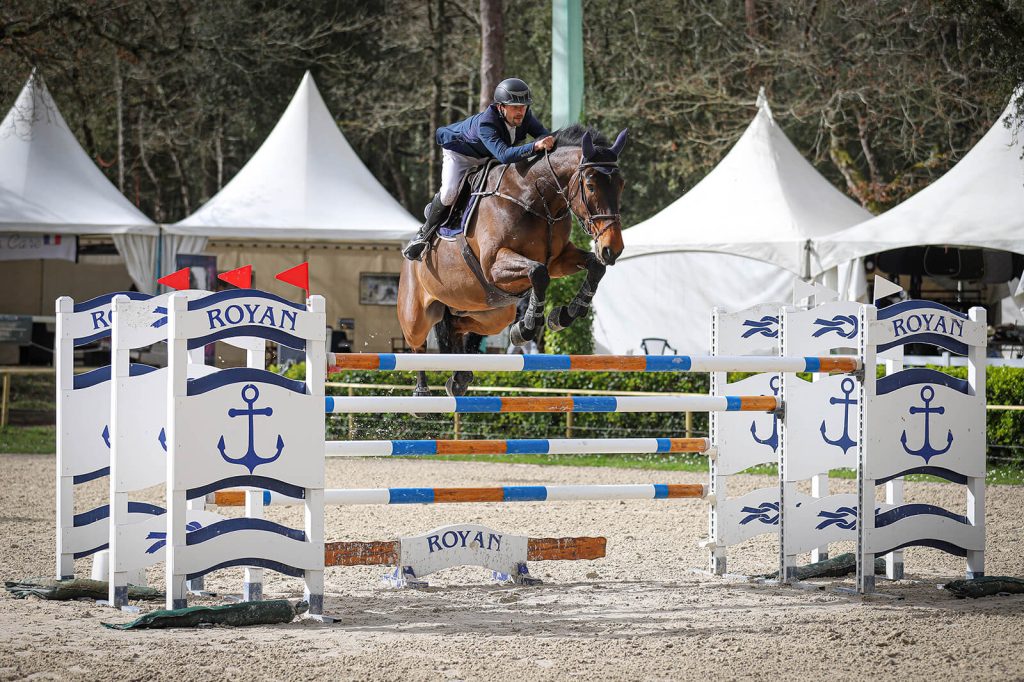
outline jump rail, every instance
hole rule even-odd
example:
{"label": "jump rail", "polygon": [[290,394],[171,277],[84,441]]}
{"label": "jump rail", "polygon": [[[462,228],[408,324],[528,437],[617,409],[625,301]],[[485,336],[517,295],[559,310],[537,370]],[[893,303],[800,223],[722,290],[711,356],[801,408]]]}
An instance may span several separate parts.
{"label": "jump rail", "polygon": [[642,412],[721,412],[730,411],[771,412],[778,408],[780,401],[774,396],[699,396],[557,397],[546,398],[524,397],[392,397],[366,396],[346,397],[326,396],[326,414],[359,413],[552,413],[577,412],[581,413]]}
{"label": "jump rail", "polygon": [[[393,488],[371,489],[328,489],[324,491],[324,504],[341,506],[368,505],[467,503],[550,502],[563,501],[703,498],[705,491],[703,484],[627,484],[621,485],[514,486],[471,488]],[[222,506],[245,506],[245,492],[237,490],[214,492],[206,496],[206,502]],[[298,505],[301,500],[266,489],[263,493],[263,506]]]}
{"label": "jump rail", "polygon": [[629,372],[710,372],[725,371],[748,372],[854,372],[861,368],[860,359],[854,356],[798,357],[756,356],[684,356],[548,355],[491,355],[358,353],[354,354],[340,354],[328,353],[328,372],[350,370],[419,371],[495,371],[502,372],[537,371],[606,371]]}
{"label": "jump rail", "polygon": [[711,442],[706,438],[630,438],[608,439],[518,439],[496,440],[378,440],[356,441],[327,441],[325,454],[330,457],[388,457],[444,455],[566,454],[644,454],[667,453],[703,453],[708,451]]}

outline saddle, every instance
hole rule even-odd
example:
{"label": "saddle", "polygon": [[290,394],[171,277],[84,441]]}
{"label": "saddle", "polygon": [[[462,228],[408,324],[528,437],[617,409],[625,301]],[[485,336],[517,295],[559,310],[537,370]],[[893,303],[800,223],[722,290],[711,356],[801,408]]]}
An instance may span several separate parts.
{"label": "saddle", "polygon": [[461,181],[456,200],[441,224],[438,232],[441,238],[451,240],[457,235],[464,232],[478,205],[481,194],[486,191],[486,183],[490,170],[498,164],[497,160],[489,159],[486,163],[472,169],[465,174]]}
{"label": "saddle", "polygon": [[[486,185],[490,170],[500,164],[494,159],[489,159],[486,163],[472,169],[464,175],[459,188],[456,200],[438,229],[438,238],[454,242],[460,250],[467,265],[484,291],[488,305],[495,308],[514,304],[529,293],[529,289],[518,295],[501,290],[486,278],[479,260],[466,239],[465,233],[482,197],[494,193],[488,191]],[[507,164],[505,165],[494,186],[499,186]]]}

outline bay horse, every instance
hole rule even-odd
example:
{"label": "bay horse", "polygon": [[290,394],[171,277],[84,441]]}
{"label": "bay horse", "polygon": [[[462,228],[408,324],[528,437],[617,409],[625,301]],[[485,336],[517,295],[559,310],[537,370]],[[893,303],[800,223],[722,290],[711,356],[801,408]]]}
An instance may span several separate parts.
{"label": "bay horse", "polygon": [[[414,353],[425,353],[428,333],[435,325],[441,353],[478,353],[480,336],[498,334],[511,324],[511,343],[521,346],[537,338],[544,320],[545,296],[550,280],[586,270],[586,279],[569,305],[556,307],[547,318],[547,328],[557,332],[587,314],[601,278],[623,251],[619,204],[624,182],[617,163],[626,141],[627,130],[621,131],[612,145],[594,129],[575,124],[555,132],[554,150],[515,164],[490,168],[477,206],[463,233],[453,241],[440,240],[421,261],[404,261],[398,293],[398,315],[405,339]],[[584,251],[573,244],[570,237],[573,214],[593,240],[592,251]],[[473,378],[472,372],[458,371],[445,383],[448,395],[463,395]],[[414,395],[429,395],[425,372],[418,372]],[[515,322],[517,301],[528,295],[528,306],[521,320]]]}

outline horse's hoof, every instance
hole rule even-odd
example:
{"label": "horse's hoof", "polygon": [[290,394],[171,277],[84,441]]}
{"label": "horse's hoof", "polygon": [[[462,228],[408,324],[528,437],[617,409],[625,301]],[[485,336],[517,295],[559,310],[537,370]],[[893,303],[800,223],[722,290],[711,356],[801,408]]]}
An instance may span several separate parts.
{"label": "horse's hoof", "polygon": [[524,338],[522,332],[520,325],[517,323],[510,328],[510,342],[517,347],[522,346],[528,343],[528,339]]}
{"label": "horse's hoof", "polygon": [[[562,324],[562,313],[566,310],[564,306],[560,306],[553,309],[547,318],[547,328],[554,333],[565,329],[567,325],[572,323],[570,319],[566,324]],[[565,317],[568,317],[567,312]]]}
{"label": "horse's hoof", "polygon": [[447,381],[445,385],[446,392],[449,397],[456,397],[465,395],[469,386],[473,380],[473,374],[470,372],[456,372]]}

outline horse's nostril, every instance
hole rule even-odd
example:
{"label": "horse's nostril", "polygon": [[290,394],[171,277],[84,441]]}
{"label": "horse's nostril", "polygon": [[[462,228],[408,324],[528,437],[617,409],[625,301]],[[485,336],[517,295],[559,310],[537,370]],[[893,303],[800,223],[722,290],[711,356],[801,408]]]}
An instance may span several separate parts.
{"label": "horse's nostril", "polygon": [[602,248],[601,253],[602,259],[605,263],[610,265],[614,263],[616,256],[613,250],[610,247],[606,246]]}

